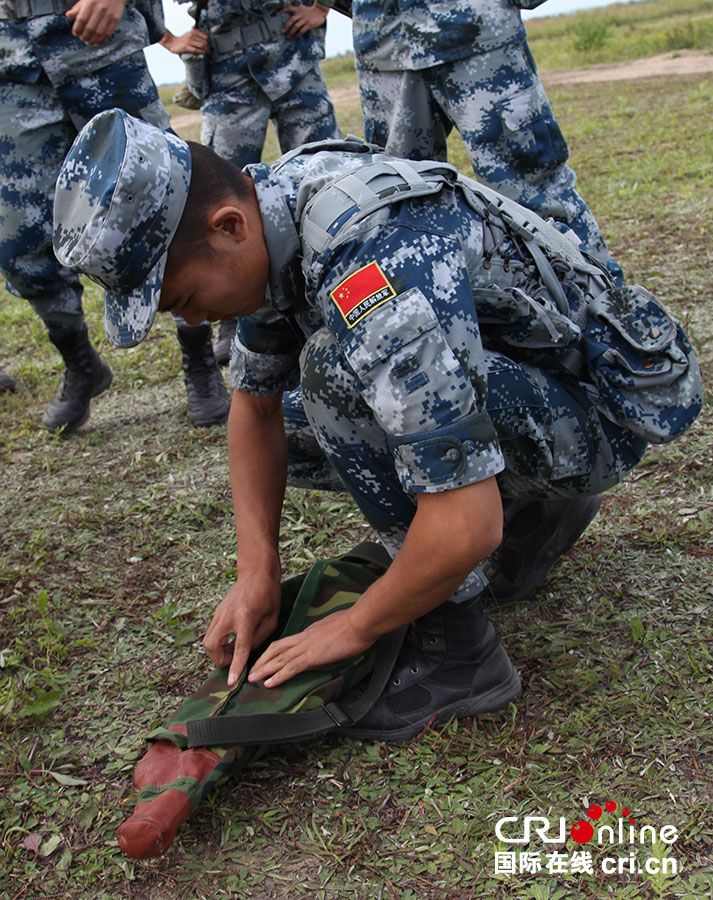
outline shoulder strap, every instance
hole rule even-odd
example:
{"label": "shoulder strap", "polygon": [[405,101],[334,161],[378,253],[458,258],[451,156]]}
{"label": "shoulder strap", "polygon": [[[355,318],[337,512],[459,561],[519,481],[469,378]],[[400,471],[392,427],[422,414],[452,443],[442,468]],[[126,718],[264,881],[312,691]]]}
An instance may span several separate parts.
{"label": "shoulder strap", "polygon": [[296,157],[301,155],[323,151],[361,153],[376,153],[380,148],[367,142],[361,138],[350,133],[343,139],[330,139],[303,144],[283,154],[270,167],[274,173],[279,172],[282,167]]}
{"label": "shoulder strap", "polygon": [[473,179],[460,175],[452,165],[430,161],[407,161],[376,153],[372,163],[355,168],[322,187],[307,205],[302,221],[302,239],[318,255],[335,245],[343,229],[354,224],[380,208],[398,200],[438,193],[446,183],[458,187],[471,208],[483,219],[495,218],[505,230],[520,237],[527,248],[547,286],[566,306],[559,281],[547,260],[556,258],[571,268],[594,275],[602,275],[602,270],[585,259],[578,247],[578,240],[572,231],[563,233],[553,224],[543,219],[536,213]]}
{"label": "shoulder strap", "polygon": [[407,161],[377,153],[369,164],[354,168],[322,187],[306,206],[302,221],[302,239],[319,255],[334,244],[345,227],[352,225],[384,206],[402,199],[437,193],[445,183],[455,183],[457,176],[456,169],[448,164],[429,161]]}

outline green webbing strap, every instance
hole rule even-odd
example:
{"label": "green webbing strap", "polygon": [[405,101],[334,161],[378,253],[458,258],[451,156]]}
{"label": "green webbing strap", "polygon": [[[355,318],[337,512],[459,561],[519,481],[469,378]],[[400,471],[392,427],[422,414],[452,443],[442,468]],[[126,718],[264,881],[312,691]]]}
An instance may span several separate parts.
{"label": "green webbing strap", "polygon": [[240,716],[220,716],[189,720],[186,724],[188,747],[247,745],[291,742],[317,736],[337,728],[351,725],[364,716],[382,692],[391,673],[402,643],[407,625],[383,636],[379,641],[376,662],[365,690],[356,700],[348,704],[341,702],[330,702],[317,709],[295,713],[259,714]]}

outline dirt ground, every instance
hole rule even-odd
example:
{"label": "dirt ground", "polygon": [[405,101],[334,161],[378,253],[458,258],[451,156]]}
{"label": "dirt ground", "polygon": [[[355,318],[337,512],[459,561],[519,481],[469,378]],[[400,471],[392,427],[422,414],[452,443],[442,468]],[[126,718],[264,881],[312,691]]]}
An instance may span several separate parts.
{"label": "dirt ground", "polygon": [[[615,81],[641,78],[666,77],[709,72],[713,72],[713,54],[707,52],[690,50],[682,50],[611,65],[604,64],[558,72],[541,69],[539,74],[545,87],[570,84]],[[358,89],[356,84],[351,84],[330,92],[334,103],[338,105],[342,102],[357,101]],[[172,125],[176,131],[200,121],[200,111],[185,113],[172,117]]]}

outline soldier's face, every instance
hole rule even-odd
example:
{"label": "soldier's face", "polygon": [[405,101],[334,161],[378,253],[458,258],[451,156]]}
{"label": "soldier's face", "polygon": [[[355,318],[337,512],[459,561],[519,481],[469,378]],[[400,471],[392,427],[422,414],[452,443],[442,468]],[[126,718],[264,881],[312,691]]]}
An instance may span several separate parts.
{"label": "soldier's face", "polygon": [[228,246],[209,253],[204,252],[183,263],[170,258],[163,279],[159,307],[160,311],[172,311],[183,317],[190,325],[197,325],[207,319],[212,322],[228,320],[255,312],[265,299],[268,276],[268,266],[267,253],[242,254]]}

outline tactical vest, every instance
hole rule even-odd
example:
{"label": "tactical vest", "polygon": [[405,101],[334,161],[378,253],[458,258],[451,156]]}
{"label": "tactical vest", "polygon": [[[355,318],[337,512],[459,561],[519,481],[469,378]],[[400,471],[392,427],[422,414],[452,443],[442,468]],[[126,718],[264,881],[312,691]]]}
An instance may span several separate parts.
{"label": "tactical vest", "polygon": [[[276,172],[298,155],[326,150],[373,154],[372,161],[348,171],[321,187],[305,206],[300,231],[305,269],[324,263],[343,238],[345,231],[386,205],[437,194],[446,186],[457,189],[484,224],[484,256],[506,236],[515,240],[522,256],[531,260],[546,291],[531,296],[518,289],[502,290],[474,285],[474,299],[482,329],[508,344],[514,357],[591,382],[597,388],[601,413],[654,444],[669,441],[690,426],[702,407],[702,389],[697,361],[683,329],[652,293],[637,285],[616,288],[607,272],[578,248],[579,241],[572,231],[561,231],[555,224],[484,185],[459,174],[451,164],[430,161],[408,161],[387,156],[378,148],[350,135],[345,140],[310,144],[284,155],[272,169]],[[573,308],[564,287],[577,291],[584,302],[577,308]]]}

